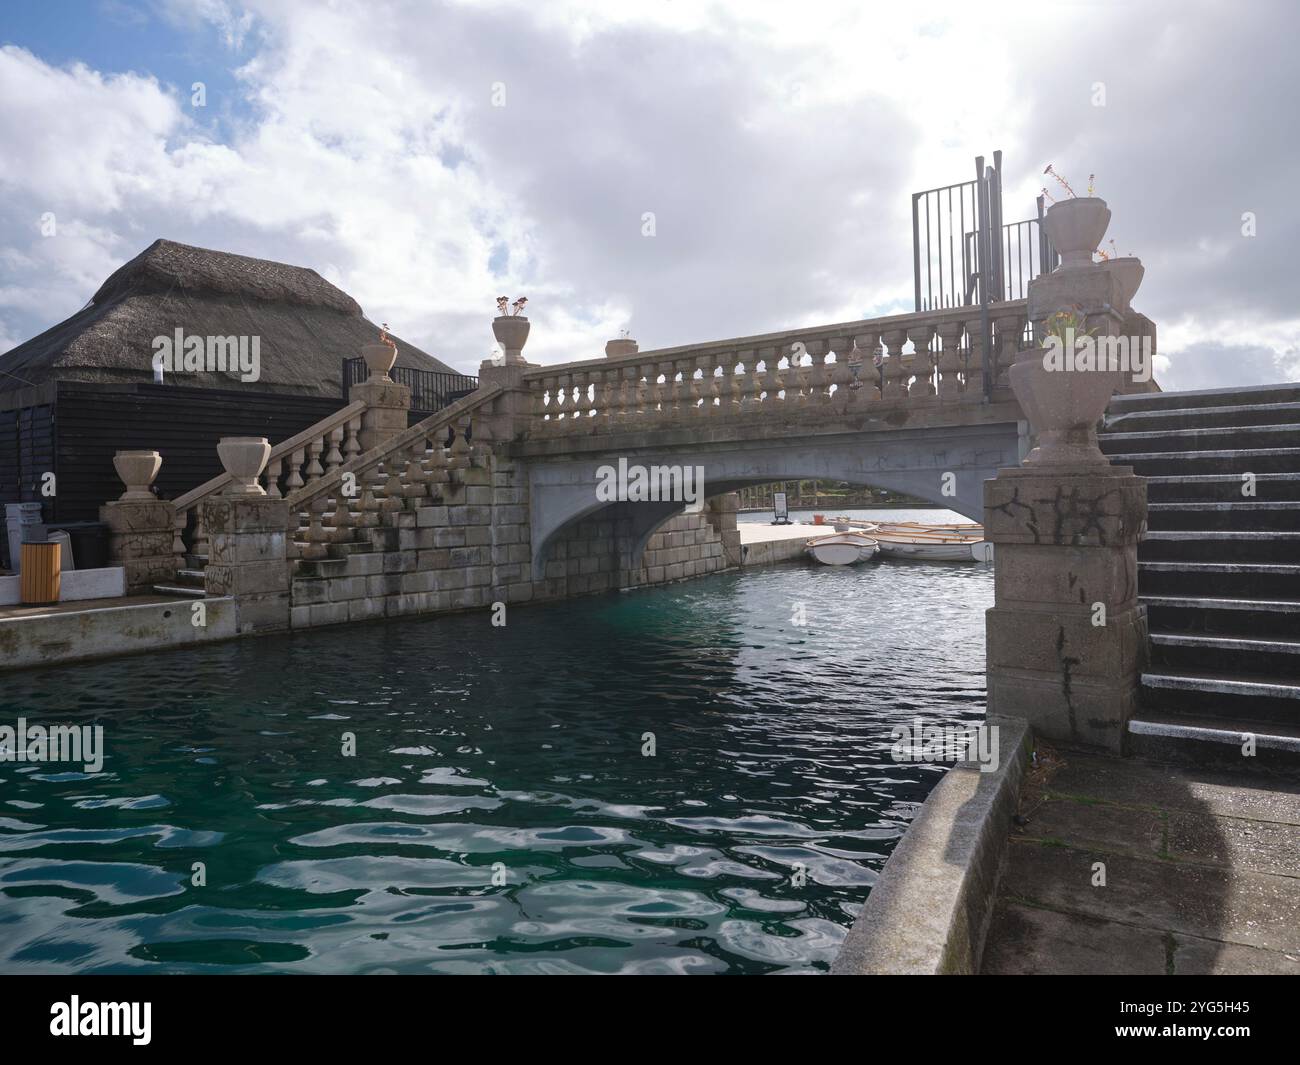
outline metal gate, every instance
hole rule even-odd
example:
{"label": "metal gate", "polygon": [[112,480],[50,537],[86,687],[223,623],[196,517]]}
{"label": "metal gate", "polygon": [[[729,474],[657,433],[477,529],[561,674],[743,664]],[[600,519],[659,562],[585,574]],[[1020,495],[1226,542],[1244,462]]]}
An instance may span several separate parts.
{"label": "metal gate", "polygon": [[912,194],[915,308],[917,312],[963,306],[980,307],[984,392],[987,397],[993,389],[990,304],[1026,297],[1028,280],[1055,267],[1056,257],[1041,227],[1044,200],[1038,199],[1036,217],[1012,223],[1003,222],[1001,150],[993,152],[993,165],[986,167],[983,155],[975,158],[975,177],[971,180]]}

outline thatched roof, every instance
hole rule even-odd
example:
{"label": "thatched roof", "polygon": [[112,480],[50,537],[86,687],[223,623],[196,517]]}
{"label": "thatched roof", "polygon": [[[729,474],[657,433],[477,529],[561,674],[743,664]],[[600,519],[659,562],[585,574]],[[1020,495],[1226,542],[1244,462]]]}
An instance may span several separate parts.
{"label": "thatched roof", "polygon": [[[246,384],[232,374],[202,372],[175,374],[166,379],[177,384],[339,397],[342,358],[360,356],[362,345],[377,341],[379,327],[365,318],[357,302],[311,269],[159,240],[112,274],[96,292],[89,305],[66,320],[0,356],[0,391],[60,380],[99,383],[152,382],[155,336],[173,336],[179,327],[186,336],[260,336],[260,379]],[[397,365],[446,372],[456,371],[394,336],[399,350]]]}

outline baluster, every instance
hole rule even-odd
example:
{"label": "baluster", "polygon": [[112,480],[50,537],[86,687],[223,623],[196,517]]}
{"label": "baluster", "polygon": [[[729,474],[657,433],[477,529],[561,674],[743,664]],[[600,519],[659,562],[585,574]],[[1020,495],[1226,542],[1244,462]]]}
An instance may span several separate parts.
{"label": "baluster", "polygon": [[[428,442],[430,447],[426,460],[431,485],[445,485],[449,483],[450,477],[447,454],[442,441],[442,434],[440,430],[435,430],[434,435]],[[431,488],[431,495],[436,491]]]}
{"label": "baluster", "polygon": [[597,374],[598,379],[596,397],[599,429],[609,429],[614,421],[614,405],[615,401],[617,372],[603,367]]}
{"label": "baluster", "polygon": [[881,366],[876,365],[875,359],[880,350],[880,332],[873,331],[856,335],[854,339],[854,349],[860,359],[857,371],[857,386],[850,401],[851,406],[861,406],[879,401],[882,397],[882,389]]}
{"label": "baluster", "polygon": [[983,389],[983,371],[984,343],[982,323],[979,317],[965,322],[965,327],[968,339],[968,350],[966,358],[965,390],[980,393]]}
{"label": "baluster", "polygon": [[289,494],[305,486],[300,472],[304,457],[304,452],[301,448],[293,451],[290,458],[289,475],[286,481],[286,486]]}
{"label": "baluster", "polygon": [[908,327],[907,334],[915,349],[912,368],[915,376],[908,391],[909,397],[922,397],[935,395],[935,391],[932,379],[934,368],[934,358],[929,348],[935,333],[934,323],[918,323]]}
{"label": "baluster", "polygon": [[407,485],[405,495],[409,498],[422,498],[428,495],[428,474],[423,465],[417,449],[413,449],[408,456],[403,473],[403,479]]}
{"label": "baluster", "polygon": [[554,399],[554,408],[552,416],[555,423],[553,427],[557,433],[565,434],[570,430],[571,412],[571,374],[559,374],[556,378],[556,385],[553,393]]}
{"label": "baluster", "polygon": [[383,489],[384,498],[381,509],[387,513],[394,513],[403,509],[404,501],[404,489],[398,469],[396,456],[392,456],[385,464],[387,468]]}
{"label": "baluster", "polygon": [[334,509],[331,524],[334,533],[333,538],[334,542],[346,542],[350,537],[350,531],[354,524],[350,500],[340,491],[339,495],[334,499]]}
{"label": "baluster", "polygon": [[682,367],[683,403],[683,413],[688,420],[699,416],[699,404],[702,397],[701,382],[695,375],[698,370],[699,357],[686,360]]}
{"label": "baluster", "polygon": [[906,330],[897,329],[883,334],[881,339],[887,351],[882,367],[883,375],[882,399],[902,398],[907,395],[905,380],[907,375],[903,365],[901,351],[906,342]]}
{"label": "baluster", "polygon": [[206,526],[203,515],[203,505],[199,504],[195,509],[196,516],[195,525],[193,554],[203,560],[203,564],[206,565],[206,561],[209,556],[209,544]]}
{"label": "baluster", "polygon": [[1026,320],[1024,315],[1003,315],[996,318],[996,349],[998,353],[996,365],[995,386],[1001,388],[1010,388],[1009,369],[1015,360],[1020,349]]}
{"label": "baluster", "polygon": [[450,470],[461,470],[467,468],[470,464],[470,449],[465,434],[465,427],[458,422],[452,429],[454,435],[449,451],[447,465]]}
{"label": "baluster", "polygon": [[322,558],[328,554],[327,547],[331,534],[326,531],[323,524],[323,516],[327,506],[327,500],[322,496],[312,501],[308,506],[309,518],[309,524],[306,535],[308,547],[303,553],[303,558]]}
{"label": "baluster", "polygon": [[746,371],[742,379],[741,386],[742,390],[741,409],[743,414],[750,415],[756,414],[761,404],[762,379],[758,369],[759,353],[756,348],[743,353]]}
{"label": "baluster", "polygon": [[835,352],[835,362],[840,362],[842,352],[849,349],[849,337],[836,337],[821,350],[813,352],[813,364],[809,369],[809,395],[815,407],[824,408],[831,406],[831,369],[827,369],[826,361],[831,351]]}
{"label": "baluster", "polygon": [[766,413],[776,413],[781,402],[780,392],[783,386],[779,363],[782,354],[778,348],[768,349],[764,355],[765,372],[761,384],[761,389],[767,393],[762,402],[762,410]]}
{"label": "baluster", "polygon": [[183,563],[186,552],[184,541],[184,534],[191,511],[185,510],[176,512],[174,516],[172,554]]}
{"label": "baluster", "polygon": [[962,383],[959,378],[959,374],[962,369],[962,362],[960,350],[960,339],[963,327],[961,322],[948,320],[940,323],[937,330],[941,346],[937,362],[939,381],[937,393],[941,399],[950,399],[959,396],[962,390]]}
{"label": "baluster", "polygon": [[343,427],[339,426],[331,430],[328,435],[329,447],[325,459],[326,472],[331,472],[344,462],[340,448],[343,437]]}
{"label": "baluster", "polygon": [[362,420],[360,414],[349,419],[346,424],[346,436],[343,451],[344,461],[348,462],[361,453],[361,448],[359,438]]}
{"label": "baluster", "polygon": [[692,377],[692,398],[697,401],[696,411],[697,417],[705,418],[714,416],[714,402],[717,396],[715,371],[716,365],[716,356],[700,356],[695,359],[695,367],[700,376],[698,378]]}
{"label": "baluster", "polygon": [[739,352],[732,352],[724,360],[724,388],[720,412],[726,416],[737,416],[741,413],[744,391],[742,376],[739,372],[742,364]]}
{"label": "baluster", "polygon": [[672,364],[671,392],[672,412],[672,425],[680,425],[691,416],[690,403],[690,379],[693,373],[693,360],[675,359]]}
{"label": "baluster", "polygon": [[324,475],[324,470],[319,461],[323,448],[323,440],[319,439],[308,443],[309,462],[306,469],[307,483],[312,483]]}
{"label": "baluster", "polygon": [[835,412],[841,414],[847,411],[853,395],[852,387],[854,380],[853,372],[850,366],[850,344],[847,338],[835,341],[835,361],[829,372],[829,385],[833,387],[833,391],[828,390],[824,402]]}
{"label": "baluster", "polygon": [[283,457],[270,459],[265,472],[265,485],[268,498],[282,498],[279,486],[279,482],[283,469]]}

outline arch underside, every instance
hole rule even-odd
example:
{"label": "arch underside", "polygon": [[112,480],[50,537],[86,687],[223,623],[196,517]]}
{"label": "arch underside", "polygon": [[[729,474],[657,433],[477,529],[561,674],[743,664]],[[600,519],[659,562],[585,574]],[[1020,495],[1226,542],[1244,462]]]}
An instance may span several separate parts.
{"label": "arch underside", "polygon": [[597,498],[598,468],[626,459],[628,463],[648,466],[701,466],[703,473],[702,500],[750,486],[785,480],[833,480],[899,492],[943,506],[976,521],[983,522],[983,481],[995,477],[1000,467],[1020,464],[1020,439],[1015,423],[879,434],[869,443],[852,439],[823,442],[764,441],[761,445],[637,450],[578,460],[528,463],[534,574],[541,577],[552,544],[577,522],[596,516],[625,519],[617,546],[623,569],[638,569],[647,541],[664,522],[687,509],[682,502],[603,502]]}

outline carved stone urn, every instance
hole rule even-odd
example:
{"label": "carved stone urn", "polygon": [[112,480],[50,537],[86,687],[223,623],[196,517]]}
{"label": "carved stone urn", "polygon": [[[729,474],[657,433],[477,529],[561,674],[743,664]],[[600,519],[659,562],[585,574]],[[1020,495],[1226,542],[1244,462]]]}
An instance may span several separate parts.
{"label": "carved stone urn", "polygon": [[162,460],[160,453],[155,450],[124,450],[115,452],[113,463],[118,476],[126,487],[126,491],[118,498],[122,501],[154,501],[155,497],[149,489],[161,468]]}
{"label": "carved stone urn", "polygon": [[521,315],[505,315],[494,318],[492,325],[495,338],[505,351],[505,364],[523,363],[522,349],[528,337],[530,326],[529,319]]}
{"label": "carved stone urn", "polygon": [[1011,387],[1037,436],[1037,445],[1024,460],[1024,466],[1108,466],[1108,460],[1098,447],[1096,428],[1114,392],[1122,386],[1123,370],[1081,369],[1055,365],[1046,348],[1023,350],[1009,370]]}
{"label": "carved stone urn", "polygon": [[638,342],[632,338],[622,337],[609,340],[605,346],[605,355],[609,358],[617,358],[637,353],[639,349]]}
{"label": "carved stone urn", "polygon": [[1131,301],[1141,284],[1144,274],[1144,267],[1137,257],[1128,256],[1109,259],[1098,265],[1113,277],[1119,301],[1118,310],[1127,311],[1131,306]]}
{"label": "carved stone urn", "polygon": [[1112,214],[1103,199],[1096,197],[1082,197],[1057,201],[1048,208],[1042,223],[1050,240],[1061,257],[1060,271],[1093,266],[1092,257],[1105,234]]}
{"label": "carved stone urn", "polygon": [[362,353],[369,371],[369,379],[373,381],[392,381],[389,372],[395,363],[397,356],[397,347],[381,343],[362,345]]}
{"label": "carved stone urn", "polygon": [[220,440],[217,448],[219,457],[226,471],[233,480],[223,494],[229,496],[265,496],[265,490],[257,482],[270,456],[271,446],[266,437],[225,437]]}

